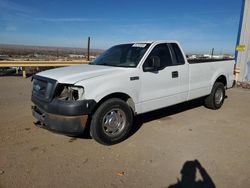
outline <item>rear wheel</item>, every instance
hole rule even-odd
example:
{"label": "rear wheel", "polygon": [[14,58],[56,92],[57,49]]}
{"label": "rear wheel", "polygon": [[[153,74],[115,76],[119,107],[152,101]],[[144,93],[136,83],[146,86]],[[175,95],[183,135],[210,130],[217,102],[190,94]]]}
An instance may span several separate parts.
{"label": "rear wheel", "polygon": [[132,125],[133,120],[133,116],[132,112],[130,108],[123,100],[116,98],[111,98],[113,99],[109,99],[100,105],[99,107],[93,115],[90,127],[90,133],[92,137],[93,138],[98,142],[105,145],[110,145],[118,143],[124,140],[128,135]]}
{"label": "rear wheel", "polygon": [[223,105],[225,97],[225,88],[224,84],[220,82],[216,82],[213,87],[210,95],[205,98],[205,106],[210,109],[214,109],[214,110],[218,109]]}

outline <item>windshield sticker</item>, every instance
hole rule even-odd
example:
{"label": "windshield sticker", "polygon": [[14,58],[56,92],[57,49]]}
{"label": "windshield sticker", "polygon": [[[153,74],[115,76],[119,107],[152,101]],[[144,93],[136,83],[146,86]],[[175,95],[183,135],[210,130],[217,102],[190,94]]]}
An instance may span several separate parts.
{"label": "windshield sticker", "polygon": [[146,47],[146,44],[144,43],[136,43],[131,46],[134,47],[142,48]]}

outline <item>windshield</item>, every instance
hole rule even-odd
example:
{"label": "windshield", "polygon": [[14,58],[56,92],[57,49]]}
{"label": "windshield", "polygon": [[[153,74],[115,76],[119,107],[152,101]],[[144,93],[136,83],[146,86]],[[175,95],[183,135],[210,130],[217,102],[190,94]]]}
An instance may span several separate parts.
{"label": "windshield", "polygon": [[112,47],[106,51],[90,64],[95,65],[104,65],[108,66],[127,67],[136,67],[140,61],[143,56],[150,45],[151,44],[139,43],[133,43],[129,44],[125,44],[119,45]]}

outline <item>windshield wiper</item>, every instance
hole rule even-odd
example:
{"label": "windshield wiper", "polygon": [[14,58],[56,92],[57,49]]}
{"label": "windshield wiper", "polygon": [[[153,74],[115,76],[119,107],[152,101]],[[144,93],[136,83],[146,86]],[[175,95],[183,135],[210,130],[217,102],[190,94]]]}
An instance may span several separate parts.
{"label": "windshield wiper", "polygon": [[120,67],[129,67],[131,66],[127,66],[118,64],[110,64],[103,62],[105,63],[93,64],[91,65],[100,65],[107,66]]}
{"label": "windshield wiper", "polygon": [[118,66],[114,64],[109,64],[104,62],[104,63],[95,64],[95,65],[99,65],[110,66]]}

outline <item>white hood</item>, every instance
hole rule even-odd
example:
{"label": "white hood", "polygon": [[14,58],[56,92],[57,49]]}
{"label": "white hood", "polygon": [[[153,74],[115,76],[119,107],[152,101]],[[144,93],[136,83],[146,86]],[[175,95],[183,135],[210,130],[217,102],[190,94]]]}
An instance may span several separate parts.
{"label": "white hood", "polygon": [[49,70],[38,73],[37,75],[44,77],[50,78],[58,81],[59,83],[74,84],[77,82],[95,77],[102,76],[102,75],[111,74],[116,72],[121,69],[125,69],[124,68],[114,67],[109,66],[91,65],[75,65],[77,66],[73,66],[58,68]]}

